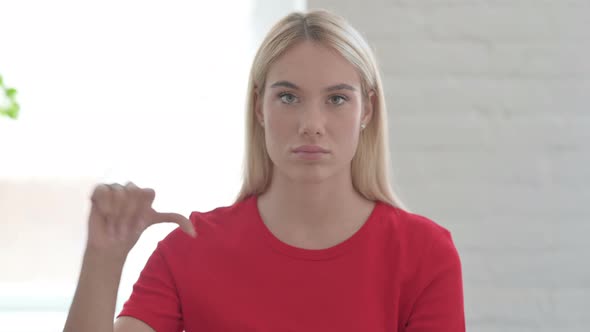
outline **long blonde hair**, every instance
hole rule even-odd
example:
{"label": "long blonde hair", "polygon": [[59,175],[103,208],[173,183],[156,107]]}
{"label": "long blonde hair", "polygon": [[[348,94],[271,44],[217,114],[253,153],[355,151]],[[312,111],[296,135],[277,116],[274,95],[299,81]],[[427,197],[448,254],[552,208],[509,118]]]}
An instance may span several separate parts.
{"label": "long blonde hair", "polygon": [[344,18],[324,10],[314,10],[306,13],[298,12],[291,13],[276,23],[265,37],[254,58],[250,73],[247,96],[245,142],[245,151],[242,187],[235,202],[241,201],[252,195],[265,193],[271,182],[273,164],[265,148],[264,129],[256,120],[255,109],[255,99],[256,87],[260,87],[258,98],[262,98],[267,74],[272,63],[290,47],[299,41],[308,40],[318,42],[335,50],[350,62],[360,74],[363,97],[367,102],[369,92],[374,91],[375,101],[372,118],[361,133],[356,153],[352,160],[351,171],[353,186],[361,195],[370,200],[378,200],[400,208],[405,208],[391,187],[390,180],[387,120],[386,107],[381,80],[374,55],[366,41]]}

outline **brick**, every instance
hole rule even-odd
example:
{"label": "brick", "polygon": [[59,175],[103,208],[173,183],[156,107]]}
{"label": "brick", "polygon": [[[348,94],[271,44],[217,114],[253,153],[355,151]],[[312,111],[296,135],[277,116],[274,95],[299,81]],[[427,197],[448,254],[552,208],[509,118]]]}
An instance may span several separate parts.
{"label": "brick", "polygon": [[588,107],[590,103],[590,76],[583,78],[561,78],[557,79],[525,77],[518,78],[510,77],[464,77],[446,76],[402,77],[395,75],[384,75],[383,81],[390,119],[400,115],[454,115],[464,117],[479,116],[500,116],[510,119],[514,117],[522,117],[553,116],[577,114],[584,115],[590,114]]}
{"label": "brick", "polygon": [[[507,287],[522,288],[532,287],[536,288],[547,289],[562,287],[574,289],[582,289],[590,286],[590,269],[587,268],[588,254],[582,249],[536,250],[524,251],[524,250],[505,252],[491,252],[463,250],[459,247],[465,279],[468,284],[481,287],[493,285],[493,287],[498,289]],[[534,238],[526,241],[534,241]]]}
{"label": "brick", "polygon": [[[513,44],[464,40],[455,42],[443,41],[410,42],[398,43],[382,43],[380,47],[375,47],[383,74],[401,77],[434,77],[441,76],[457,78],[464,77],[484,77],[508,79],[513,78],[551,79],[562,78],[586,78],[590,76],[590,62],[586,60],[590,57],[590,37],[587,41],[534,43],[528,42]],[[582,48],[580,43],[585,43],[587,48]]]}
{"label": "brick", "polygon": [[590,36],[590,22],[587,18],[590,12],[590,3],[582,0],[572,1],[442,1],[382,1],[349,2],[344,4],[340,1],[308,1],[309,8],[328,8],[342,15],[371,40],[384,40],[388,42],[400,40],[460,40],[513,42],[559,40],[578,41]]}
{"label": "brick", "polygon": [[542,219],[528,220],[523,218],[495,216],[491,215],[486,218],[482,217],[478,219],[458,221],[450,227],[458,247],[463,252],[484,257],[488,255],[517,253],[524,255],[533,255],[562,250],[571,252],[572,256],[577,257],[582,261],[586,258],[590,261],[590,254],[583,254],[587,246],[587,234],[590,234],[590,224],[581,219],[572,219],[546,220]]}
{"label": "brick", "polygon": [[587,309],[590,305],[590,289],[586,288],[580,289],[574,289],[562,287],[549,289],[530,287],[525,288],[515,287],[467,287],[465,294],[467,309],[469,330],[486,331],[583,331],[590,322],[590,318],[587,314]]}

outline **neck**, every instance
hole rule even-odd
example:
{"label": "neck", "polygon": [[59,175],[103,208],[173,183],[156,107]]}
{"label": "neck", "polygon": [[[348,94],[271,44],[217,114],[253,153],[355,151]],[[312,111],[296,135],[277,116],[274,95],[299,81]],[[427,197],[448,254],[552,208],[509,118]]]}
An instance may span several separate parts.
{"label": "neck", "polygon": [[276,221],[294,227],[319,228],[340,223],[360,209],[372,203],[360,195],[353,187],[350,170],[332,176],[317,183],[305,183],[294,181],[283,174],[275,173],[270,188],[259,197],[259,207],[270,217]]}

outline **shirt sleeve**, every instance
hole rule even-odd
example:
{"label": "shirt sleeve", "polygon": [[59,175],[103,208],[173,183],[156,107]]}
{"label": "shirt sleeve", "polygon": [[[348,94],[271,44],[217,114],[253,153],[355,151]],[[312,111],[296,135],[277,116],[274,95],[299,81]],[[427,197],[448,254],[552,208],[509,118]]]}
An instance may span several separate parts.
{"label": "shirt sleeve", "polygon": [[122,310],[117,317],[128,316],[141,320],[158,332],[181,332],[184,328],[179,298],[176,285],[168,264],[162,251],[163,247],[161,241],[149,258],[138,279],[134,285],[130,297],[125,303]]}
{"label": "shirt sleeve", "polygon": [[418,277],[423,286],[417,297],[407,322],[405,332],[430,332],[434,331],[457,332],[465,332],[464,306],[462,272],[460,258],[449,231],[445,229],[438,237],[433,240],[431,248],[423,259],[422,271]]}

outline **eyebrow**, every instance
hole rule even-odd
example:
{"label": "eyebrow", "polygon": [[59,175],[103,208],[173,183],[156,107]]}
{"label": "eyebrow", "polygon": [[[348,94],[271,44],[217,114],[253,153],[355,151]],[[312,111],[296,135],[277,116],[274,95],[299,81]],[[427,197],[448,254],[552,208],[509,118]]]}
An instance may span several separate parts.
{"label": "eyebrow", "polygon": [[[331,86],[329,86],[323,90],[327,92],[339,90],[347,90],[356,91],[356,88],[348,84],[343,83]],[[281,87],[285,87],[290,88],[296,90],[301,90],[298,86],[291,82],[287,81],[278,81],[271,85],[271,88]]]}

